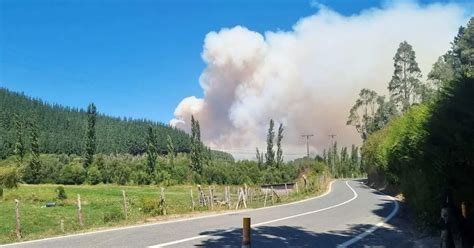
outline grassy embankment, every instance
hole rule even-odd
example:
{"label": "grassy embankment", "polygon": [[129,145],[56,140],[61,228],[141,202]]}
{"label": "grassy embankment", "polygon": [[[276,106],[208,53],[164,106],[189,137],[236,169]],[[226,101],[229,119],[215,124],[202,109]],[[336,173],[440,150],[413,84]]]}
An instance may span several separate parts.
{"label": "grassy embankment", "polygon": [[[29,185],[21,184],[18,188],[5,190],[3,197],[0,201],[0,244],[18,241],[15,234],[15,199],[20,200],[20,208],[22,235],[22,241],[55,236],[114,226],[122,226],[173,218],[201,214],[208,212],[219,212],[228,210],[228,206],[214,206],[214,210],[209,210],[208,207],[199,207],[198,195],[196,186],[184,185],[165,187],[165,194],[167,210],[167,216],[158,215],[158,202],[160,195],[160,187],[154,186],[85,185],[77,186],[63,186],[68,198],[64,200],[57,199],[56,185],[49,184],[39,185]],[[302,188],[303,183],[299,180],[299,195],[292,191],[287,198],[285,193],[280,193],[280,203],[275,198],[275,205],[298,200],[319,194],[325,191],[330,177],[326,177],[324,182],[316,177],[309,177],[312,184],[306,193]],[[249,208],[256,208],[263,207],[264,194],[255,186],[251,187],[252,196],[249,200]],[[85,226],[80,226],[78,222],[76,200],[77,194],[81,195]],[[224,200],[224,185],[214,185],[216,200]],[[124,218],[122,190],[125,190],[128,196],[128,219]],[[232,209],[235,209],[238,186],[231,186]],[[190,190],[193,190],[196,209],[192,212]],[[51,207],[44,207],[48,201],[56,202],[59,206]],[[61,232],[60,223],[63,218],[65,233]],[[272,205],[270,196],[268,196],[266,206]],[[204,187],[204,192],[208,195],[208,185]],[[320,186],[318,182],[322,182]]]}

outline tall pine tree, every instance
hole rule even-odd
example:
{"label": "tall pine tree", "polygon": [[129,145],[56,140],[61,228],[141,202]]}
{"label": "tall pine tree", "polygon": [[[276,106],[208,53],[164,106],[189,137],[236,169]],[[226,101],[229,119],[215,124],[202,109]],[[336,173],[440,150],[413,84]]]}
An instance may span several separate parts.
{"label": "tall pine tree", "polygon": [[14,121],[16,137],[16,141],[14,147],[14,153],[17,157],[19,159],[20,163],[22,162],[25,154],[25,145],[23,139],[23,135],[24,127],[23,122],[21,118],[18,114],[14,114]]}
{"label": "tall pine tree", "polygon": [[95,153],[96,149],[96,132],[95,128],[97,116],[96,107],[93,102],[88,106],[87,113],[87,126],[86,135],[85,148],[84,167],[87,168],[93,161],[93,157]]}
{"label": "tall pine tree", "polygon": [[147,155],[147,162],[146,171],[149,176],[153,176],[156,170],[157,149],[156,145],[157,143],[155,134],[153,129],[152,126],[149,126],[147,132],[146,143],[147,151],[146,149]]}
{"label": "tall pine tree", "polygon": [[30,124],[31,130],[31,156],[32,154],[31,161],[30,161],[25,169],[23,177],[25,181],[26,182],[32,184],[37,184],[41,182],[41,177],[40,173],[41,169],[40,152],[38,134],[38,129],[36,125],[37,124],[32,123]]}

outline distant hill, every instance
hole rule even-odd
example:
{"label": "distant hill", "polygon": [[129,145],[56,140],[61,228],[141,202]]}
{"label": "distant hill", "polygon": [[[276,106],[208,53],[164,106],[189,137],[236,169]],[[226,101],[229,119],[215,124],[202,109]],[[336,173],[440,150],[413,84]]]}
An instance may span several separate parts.
{"label": "distant hill", "polygon": [[[69,154],[83,154],[84,138],[87,119],[86,111],[82,109],[70,108],[55,104],[46,103],[39,99],[34,99],[23,94],[10,91],[4,88],[0,88],[0,160],[12,154],[16,137],[14,121],[14,114],[19,115],[24,122],[36,122],[40,133],[40,148],[42,153]],[[96,123],[97,147],[97,153],[120,153],[141,154],[145,152],[145,140],[147,127],[151,125],[155,130],[158,142],[157,146],[161,153],[166,153],[166,139],[169,134],[174,142],[175,150],[179,152],[190,152],[190,136],[183,131],[162,123],[144,120],[111,117],[99,113]],[[29,130],[25,127],[24,134],[25,144],[29,147]],[[97,106],[99,112],[101,106]]]}

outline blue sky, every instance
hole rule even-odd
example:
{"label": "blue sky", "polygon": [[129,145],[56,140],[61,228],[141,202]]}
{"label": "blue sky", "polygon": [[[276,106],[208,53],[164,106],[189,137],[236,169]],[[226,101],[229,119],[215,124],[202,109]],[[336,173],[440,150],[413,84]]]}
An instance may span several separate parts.
{"label": "blue sky", "polygon": [[[130,1],[109,1],[75,0],[49,1],[1,0],[0,5],[0,86],[51,102],[74,107],[84,107],[90,102],[95,102],[100,112],[115,116],[126,116],[167,122],[172,118],[175,107],[184,97],[192,95],[201,96],[202,92],[198,82],[199,76],[205,67],[201,54],[204,37],[208,32],[238,25],[260,32],[290,29],[299,18],[315,13],[317,9],[311,6],[311,1],[253,1],[249,0],[229,1],[154,1],[148,0]],[[346,15],[355,14],[366,8],[382,6],[386,1],[367,1],[327,0],[318,2]]]}

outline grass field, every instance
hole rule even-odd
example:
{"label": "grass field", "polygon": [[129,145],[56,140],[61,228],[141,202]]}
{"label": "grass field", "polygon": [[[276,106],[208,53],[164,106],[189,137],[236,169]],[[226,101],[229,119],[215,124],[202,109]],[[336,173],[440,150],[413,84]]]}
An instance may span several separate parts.
{"label": "grass field", "polygon": [[[18,241],[15,234],[15,199],[20,200],[20,207],[21,225],[23,240],[28,240],[61,235],[114,226],[122,226],[198,214],[202,214],[207,211],[224,211],[230,209],[226,206],[218,206],[214,204],[213,210],[206,207],[199,207],[197,186],[184,185],[165,187],[165,193],[167,216],[160,216],[158,212],[158,203],[160,195],[160,186],[154,186],[85,185],[77,186],[63,186],[68,199],[62,200],[57,199],[56,188],[60,185],[26,185],[22,184],[18,188],[5,190],[3,197],[0,201],[0,244]],[[293,192],[287,197],[285,193],[280,193],[281,202],[276,202],[275,196],[275,204],[279,204],[294,201],[318,194],[325,190],[325,186],[315,184],[305,193],[300,185],[300,194]],[[250,187],[252,193],[248,200],[249,208],[263,207],[264,194],[256,187]],[[77,194],[81,196],[84,219],[84,226],[79,226],[76,203]],[[224,200],[224,186],[214,184],[215,200]],[[126,220],[123,208],[122,190],[125,190],[128,197],[128,212]],[[237,191],[240,186],[231,186],[233,210],[237,201]],[[190,192],[192,188],[196,204],[196,209],[192,211],[191,197]],[[49,201],[58,203],[53,207],[44,207]],[[61,230],[60,224],[62,218],[64,222],[64,234]],[[271,206],[271,199],[268,195],[266,205]],[[203,186],[204,192],[208,195],[208,186]],[[327,181],[321,183],[327,186]]]}

